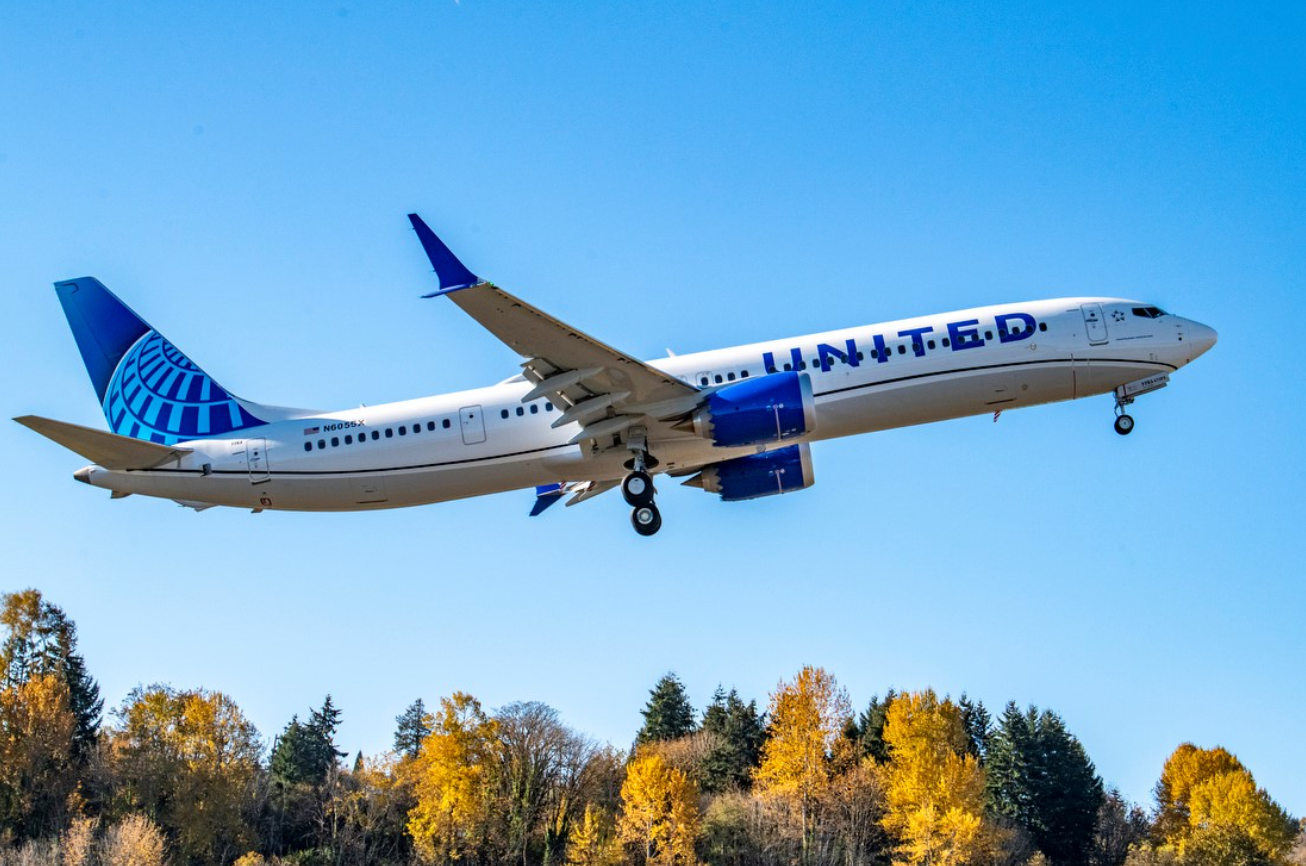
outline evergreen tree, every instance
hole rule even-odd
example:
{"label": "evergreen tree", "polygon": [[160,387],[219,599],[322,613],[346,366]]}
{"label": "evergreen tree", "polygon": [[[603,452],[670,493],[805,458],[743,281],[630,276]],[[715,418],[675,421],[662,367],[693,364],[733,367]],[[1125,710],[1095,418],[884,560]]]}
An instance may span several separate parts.
{"label": "evergreen tree", "polygon": [[291,785],[300,784],[319,785],[326,781],[330,772],[346,753],[336,749],[334,737],[341,715],[328,694],[320,710],[311,710],[308,723],[300,723],[296,715],[274,744],[268,768],[275,781]]}
{"label": "evergreen tree", "polygon": [[962,716],[962,721],[970,742],[968,750],[981,764],[985,763],[988,741],[992,727],[991,716],[981,701],[972,702],[963,691],[958,703]]}
{"label": "evergreen tree", "polygon": [[306,727],[310,733],[311,752],[313,761],[312,768],[318,779],[325,780],[331,770],[337,768],[339,759],[346,757],[347,753],[337,749],[334,739],[342,714],[340,710],[334,706],[331,696],[327,694],[321,709],[311,711],[309,721]]}
{"label": "evergreen tree", "polygon": [[85,758],[98,737],[103,705],[98,686],[86,670],[84,659],[77,651],[76,627],[61,608],[44,600],[39,590],[29,589],[5,594],[0,612],[0,625],[5,626],[5,638],[0,647],[0,688],[23,685],[34,677],[53,676],[63,681],[69,692],[69,707],[76,721],[74,740],[77,758]]}
{"label": "evergreen tree", "polygon": [[704,713],[701,731],[714,735],[716,744],[704,759],[702,769],[702,789],[710,794],[733,788],[746,789],[751,785],[752,770],[759,764],[765,727],[754,700],[745,704],[733,687],[728,694],[718,686],[711,703]]}
{"label": "evergreen tree", "polygon": [[883,763],[889,759],[888,749],[882,738],[889,707],[897,695],[894,689],[890,688],[883,699],[873,696],[867,709],[859,714],[856,722],[850,725],[846,734],[856,741],[858,755],[869,756],[879,763]]}
{"label": "evergreen tree", "polygon": [[403,713],[396,717],[397,728],[394,738],[394,751],[402,757],[412,759],[418,756],[422,743],[431,732],[427,719],[427,713],[422,699],[418,697]]}
{"label": "evergreen tree", "polygon": [[636,736],[636,745],[675,739],[695,732],[694,711],[683,686],[674,673],[669,672],[660,679],[650,693],[650,698],[642,713],[646,721]]}
{"label": "evergreen tree", "polygon": [[1028,832],[1042,853],[1054,864],[1086,864],[1093,846],[1097,815],[1104,799],[1103,785],[1079,741],[1067,731],[1060,717],[1050,711],[1039,712],[1033,705],[1024,714],[1010,701],[988,741],[986,793],[991,811],[1005,817]]}

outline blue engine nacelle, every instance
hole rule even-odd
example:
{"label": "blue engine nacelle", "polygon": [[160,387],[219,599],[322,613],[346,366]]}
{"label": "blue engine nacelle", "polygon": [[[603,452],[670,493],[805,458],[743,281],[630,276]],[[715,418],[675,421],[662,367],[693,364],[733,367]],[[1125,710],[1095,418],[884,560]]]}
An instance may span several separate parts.
{"label": "blue engine nacelle", "polygon": [[685,483],[720,495],[723,501],[740,501],[785,493],[808,488],[815,482],[809,444],[802,443],[771,451],[728,460],[707,467],[697,476]]}
{"label": "blue engine nacelle", "polygon": [[815,427],[815,406],[810,376],[789,370],[731,384],[710,394],[703,405],[692,414],[692,424],[694,433],[722,447],[731,447],[774,443],[811,433]]}

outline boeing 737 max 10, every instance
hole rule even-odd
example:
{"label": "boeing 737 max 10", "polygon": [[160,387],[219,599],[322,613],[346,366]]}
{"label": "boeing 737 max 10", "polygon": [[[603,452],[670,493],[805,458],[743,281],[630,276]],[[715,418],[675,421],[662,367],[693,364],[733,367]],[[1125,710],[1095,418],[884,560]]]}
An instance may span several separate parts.
{"label": "boeing 737 max 10", "polygon": [[991,306],[643,362],[595,339],[470,273],[416,214],[409,216],[440,283],[428,297],[446,297],[524,358],[520,374],[487,388],[327,413],[267,406],[232,396],[92,277],[56,283],[56,289],[112,433],[29,415],[16,420],[93,462],[73,477],[121,497],[136,494],[168,498],[198,510],[217,505],[280,510],[343,511],[419,505],[535,486],[534,516],[569,493],[569,506],[620,486],[637,533],[652,536],[661,526],[652,477],[661,472],[732,502],[800,490],[814,483],[809,442],[1108,393],[1115,394],[1115,430],[1127,435],[1135,423],[1124,408],[1215,345],[1215,330],[1136,300],[1078,297]]}

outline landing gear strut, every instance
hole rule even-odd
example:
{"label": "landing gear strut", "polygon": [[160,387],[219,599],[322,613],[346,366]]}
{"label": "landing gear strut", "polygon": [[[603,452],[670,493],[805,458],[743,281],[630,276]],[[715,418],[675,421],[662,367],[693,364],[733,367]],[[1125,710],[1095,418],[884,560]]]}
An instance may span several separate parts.
{"label": "landing gear strut", "polygon": [[1123,396],[1122,389],[1117,389],[1115,396],[1115,413],[1114,430],[1121,435],[1128,435],[1134,428],[1135,423],[1133,418],[1125,412],[1125,407],[1134,402],[1133,397]]}
{"label": "landing gear strut", "polygon": [[631,470],[621,482],[622,495],[627,503],[632,506],[631,521],[636,532],[642,536],[652,536],[661,528],[662,520],[658,509],[654,502],[655,491],[649,468],[657,463],[647,452],[642,431],[636,430],[628,442],[628,446],[633,453],[633,458],[626,466]]}

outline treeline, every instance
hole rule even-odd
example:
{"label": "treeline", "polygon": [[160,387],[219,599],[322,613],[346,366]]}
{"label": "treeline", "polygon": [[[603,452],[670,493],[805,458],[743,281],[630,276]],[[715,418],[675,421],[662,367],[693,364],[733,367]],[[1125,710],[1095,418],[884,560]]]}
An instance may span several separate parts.
{"label": "treeline", "polygon": [[3,596],[0,679],[0,863],[30,866],[159,866],[163,864],[470,864],[609,866],[655,864],[832,864],[1191,866],[1217,864],[1306,864],[1306,832],[1262,790],[1234,754],[1182,744],[1163,765],[1150,812],[1107,790],[1081,744],[1055,712],[1009,704],[994,718],[980,701],[942,697],[929,690],[879,695],[857,713],[832,674],[810,666],[778,685],[765,707],[720,688],[700,714],[672,673],[652,688],[641,727],[628,751],[599,743],[570,728],[542,703],[515,703],[490,711],[468,694],[454,693],[429,708],[419,699],[399,715],[392,752],[349,759],[335,744],[341,713],[329,696],[267,743],[234,702],[220,692],[157,685],[134,690],[106,718],[99,690],[77,649],[76,628],[60,608],[30,590]]}

